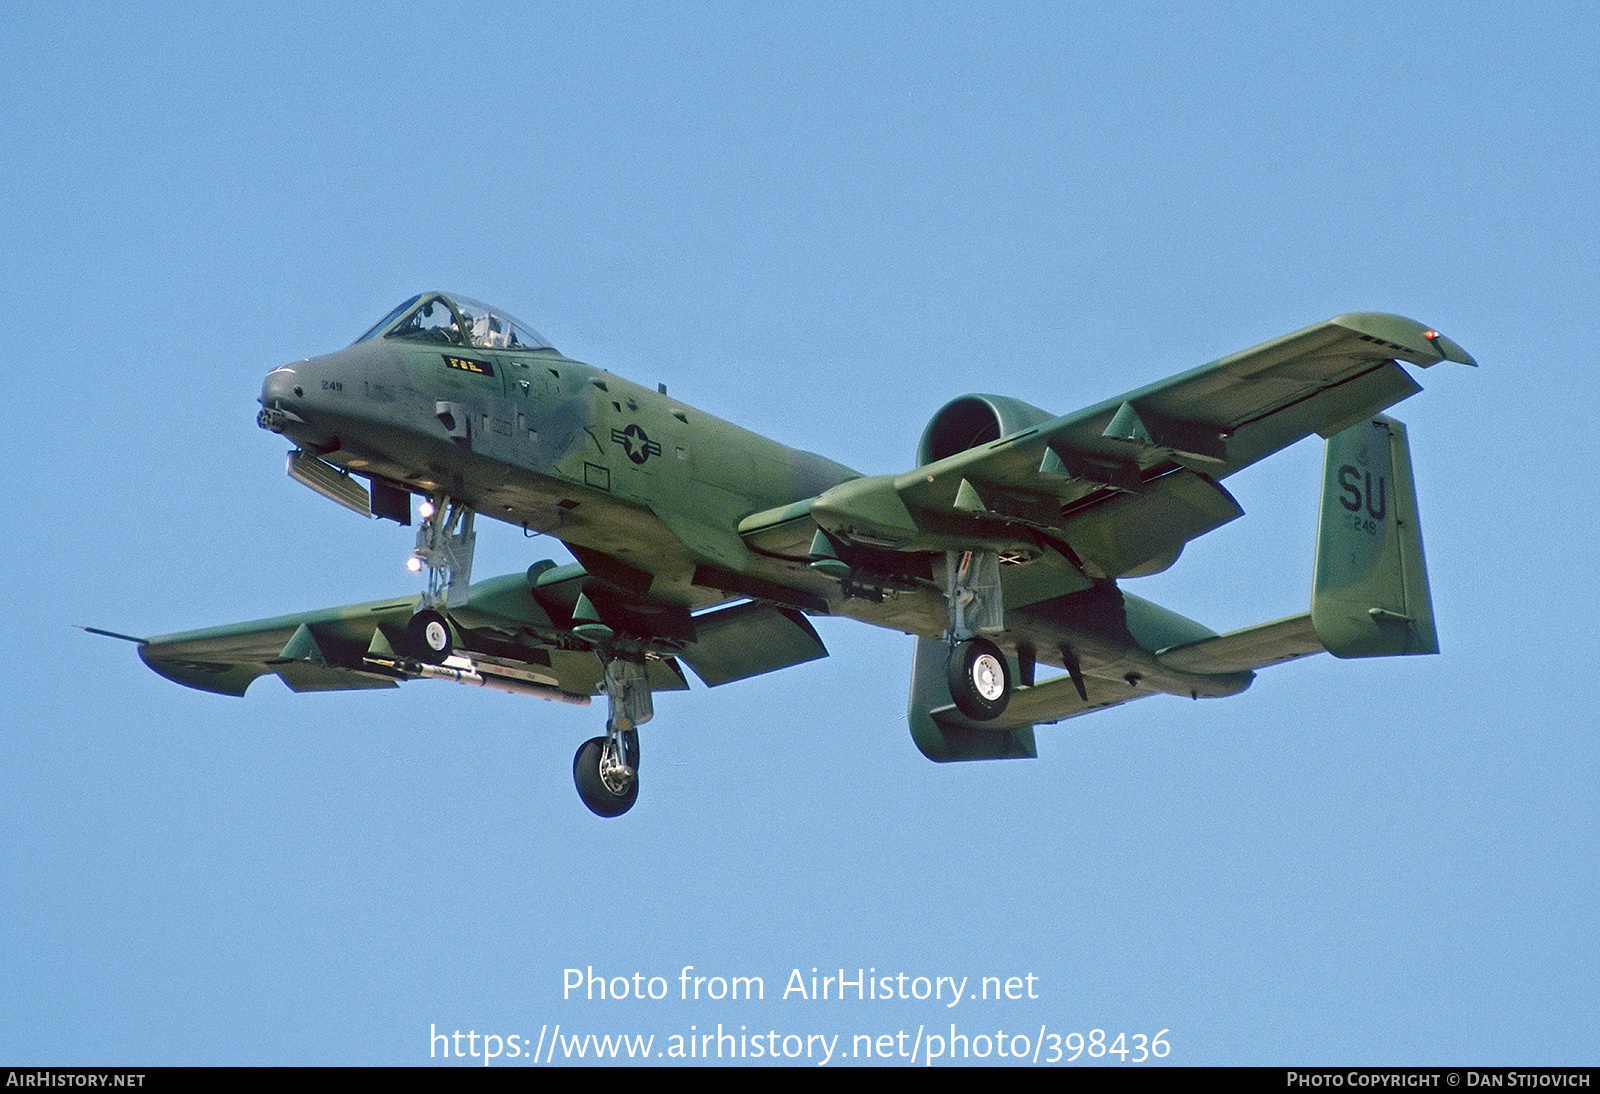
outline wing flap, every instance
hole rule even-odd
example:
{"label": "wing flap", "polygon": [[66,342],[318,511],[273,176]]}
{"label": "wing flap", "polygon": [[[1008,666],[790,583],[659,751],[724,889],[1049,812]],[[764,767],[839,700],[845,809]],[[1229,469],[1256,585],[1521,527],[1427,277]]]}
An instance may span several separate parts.
{"label": "wing flap", "polygon": [[1179,469],[1150,482],[1137,494],[1119,494],[1102,504],[1091,506],[1063,520],[1062,534],[1082,559],[1104,576],[1141,576],[1167,568],[1188,541],[1244,515],[1241,507],[1225,489],[1206,475]]}
{"label": "wing flap", "polygon": [[696,642],[684,648],[680,656],[710,688],[828,656],[826,649],[810,622],[797,611],[754,602],[746,602],[695,617]]}
{"label": "wing flap", "polygon": [[334,665],[297,661],[275,666],[273,670],[291,690],[297,693],[343,690],[360,690],[398,687],[398,680],[383,674],[361,671]]}

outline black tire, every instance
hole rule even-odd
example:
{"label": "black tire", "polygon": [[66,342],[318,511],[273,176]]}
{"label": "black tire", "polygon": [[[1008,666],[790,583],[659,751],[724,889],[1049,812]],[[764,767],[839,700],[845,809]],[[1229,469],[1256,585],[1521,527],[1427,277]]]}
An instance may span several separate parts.
{"label": "black tire", "polygon": [[993,642],[979,638],[958,643],[951,651],[947,664],[947,682],[952,699],[957,709],[974,721],[990,721],[1000,716],[1008,704],[1012,688],[1008,660]]}
{"label": "black tire", "polygon": [[587,808],[598,816],[610,818],[625,814],[636,802],[639,791],[638,766],[639,754],[636,730],[623,733],[624,760],[636,773],[620,795],[611,789],[600,776],[599,766],[606,740],[602,737],[593,738],[581,745],[574,756],[573,769],[574,782],[580,799]]}
{"label": "black tire", "polygon": [[449,625],[442,614],[432,609],[425,609],[414,613],[407,625],[407,636],[411,654],[424,662],[435,665],[442,664],[453,652],[453,641]]}

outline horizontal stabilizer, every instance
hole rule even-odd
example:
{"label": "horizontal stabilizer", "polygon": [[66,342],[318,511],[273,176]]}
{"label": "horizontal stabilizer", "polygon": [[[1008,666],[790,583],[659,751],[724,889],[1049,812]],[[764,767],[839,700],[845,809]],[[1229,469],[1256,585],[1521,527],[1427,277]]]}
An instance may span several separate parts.
{"label": "horizontal stabilizer", "polygon": [[1188,643],[1160,651],[1156,658],[1163,666],[1181,671],[1207,675],[1250,671],[1322,652],[1324,647],[1313,629],[1310,613]]}
{"label": "horizontal stabilizer", "polygon": [[958,730],[1007,731],[1027,731],[1031,743],[1033,727],[1038,724],[1051,724],[1096,711],[1109,708],[1154,693],[1151,689],[1132,687],[1126,682],[1085,675],[1082,679],[1084,693],[1078,692],[1078,683],[1067,674],[1029,686],[1016,687],[1004,713],[990,722],[975,722],[965,716],[953,704],[933,709],[929,715],[945,734],[950,734]]}

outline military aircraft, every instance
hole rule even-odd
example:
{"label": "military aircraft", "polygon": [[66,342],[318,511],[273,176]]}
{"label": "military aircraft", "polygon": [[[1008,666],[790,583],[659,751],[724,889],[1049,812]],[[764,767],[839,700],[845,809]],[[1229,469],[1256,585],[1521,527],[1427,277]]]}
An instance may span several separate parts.
{"label": "military aircraft", "polygon": [[[1259,668],[1325,650],[1341,658],[1437,652],[1405,427],[1379,412],[1421,389],[1400,364],[1477,363],[1452,340],[1411,320],[1372,312],[1341,316],[1062,417],[1000,395],[965,395],[940,408],[922,434],[913,470],[873,476],[769,440],[563,354],[508,313],[453,293],[425,292],[402,303],[347,349],[271,370],[261,388],[259,426],[290,440],[289,475],[357,513],[409,524],[419,516],[413,569],[428,571],[423,594],[135,641],[151,669],[190,688],[241,696],[257,677],[274,673],[295,691],[388,687],[419,678],[444,679],[579,704],[603,693],[608,705],[605,733],[578,748],[573,773],[581,801],[601,817],[626,813],[639,794],[639,727],[653,717],[652,692],[687,688],[684,664],[711,687],[826,656],[809,616],[844,616],[916,636],[909,719],[915,745],[935,762],[1036,756],[1034,728],[1160,692],[1198,699],[1241,693]],[[1117,581],[1167,569],[1189,541],[1243,514],[1219,480],[1315,432],[1328,439],[1311,611],[1223,636],[1121,589]],[[562,540],[577,563],[535,562],[526,572],[471,583],[476,514]]]}

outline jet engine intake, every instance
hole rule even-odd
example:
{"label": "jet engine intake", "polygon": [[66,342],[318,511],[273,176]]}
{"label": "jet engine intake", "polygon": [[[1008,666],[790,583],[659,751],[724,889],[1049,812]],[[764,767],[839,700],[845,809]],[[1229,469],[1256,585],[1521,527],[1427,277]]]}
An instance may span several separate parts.
{"label": "jet engine intake", "polygon": [[974,394],[961,397],[947,404],[936,413],[922,435],[917,454],[918,466],[925,465],[955,454],[1002,438],[1053,419],[1055,415],[1012,398],[993,395]]}

